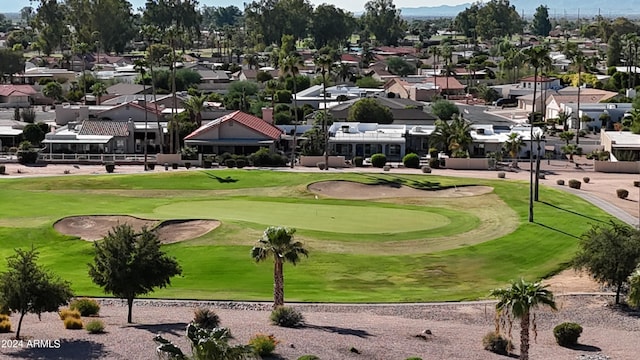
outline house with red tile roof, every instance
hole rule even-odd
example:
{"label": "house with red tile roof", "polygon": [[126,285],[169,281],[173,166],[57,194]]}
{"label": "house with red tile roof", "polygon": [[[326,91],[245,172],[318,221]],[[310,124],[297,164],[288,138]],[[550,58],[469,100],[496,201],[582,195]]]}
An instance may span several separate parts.
{"label": "house with red tile roof", "polygon": [[204,125],[185,137],[185,145],[198,147],[198,153],[211,154],[221,154],[227,152],[233,154],[242,154],[247,155],[255,152],[263,147],[267,147],[272,152],[274,152],[280,140],[283,131],[271,123],[252,115],[239,111],[223,116]]}
{"label": "house with red tile roof", "polygon": [[28,85],[0,85],[0,107],[29,107],[33,103],[33,99],[37,92],[32,86]]}

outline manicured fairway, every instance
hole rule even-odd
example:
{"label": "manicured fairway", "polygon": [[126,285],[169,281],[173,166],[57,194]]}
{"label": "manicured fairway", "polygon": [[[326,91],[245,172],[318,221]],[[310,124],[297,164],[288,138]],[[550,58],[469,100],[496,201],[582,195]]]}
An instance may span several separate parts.
{"label": "manicured fairway", "polygon": [[[14,248],[35,246],[41,253],[41,262],[70,282],[79,295],[104,295],[89,279],[86,264],[92,260],[93,247],[91,243],[57,233],[52,228],[53,222],[65,216],[96,214],[124,214],[156,219],[189,218],[221,219],[223,225],[198,239],[164,246],[165,250],[182,264],[184,275],[172,280],[172,286],[153,293],[152,297],[248,300],[267,300],[271,298],[272,263],[253,264],[248,252],[267,225],[284,225],[298,228],[297,237],[307,245],[311,256],[295,266],[285,265],[286,301],[370,302],[455,300],[485,297],[490,289],[520,276],[532,279],[546,276],[562,268],[575,252],[578,237],[593,224],[609,221],[611,217],[578,197],[543,186],[536,207],[536,223],[527,223],[527,184],[521,182],[449,178],[427,175],[359,174],[312,174],[249,170],[217,170],[129,175],[0,179],[0,258],[12,254]],[[349,180],[372,184],[392,183],[432,189],[449,186],[482,185],[494,187],[494,193],[468,198],[423,198],[365,200],[317,199],[305,189],[309,183],[324,180]],[[216,179],[231,177],[236,182],[221,182]],[[7,265],[0,261],[0,271]]]}

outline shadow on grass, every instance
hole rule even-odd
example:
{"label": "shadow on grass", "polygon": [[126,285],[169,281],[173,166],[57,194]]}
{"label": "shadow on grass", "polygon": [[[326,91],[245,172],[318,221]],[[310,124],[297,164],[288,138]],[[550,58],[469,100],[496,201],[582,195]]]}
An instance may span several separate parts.
{"label": "shadow on grass", "polygon": [[555,231],[564,235],[575,238],[576,239],[580,239],[580,237],[566,232],[562,230],[554,228],[536,221],[533,222],[538,225],[553,231]]}
{"label": "shadow on grass", "polygon": [[67,340],[65,339],[60,341],[59,348],[55,348],[55,343],[51,342],[48,347],[41,345],[43,347],[27,347],[27,340],[23,340],[24,348],[19,351],[14,353],[4,354],[2,358],[8,357],[26,359],[51,359],[80,360],[104,358],[108,358],[109,354],[102,343],[84,340]]}
{"label": "shadow on grass", "polygon": [[543,204],[554,208],[563,211],[576,215],[595,221],[602,223],[607,223],[609,222],[600,219],[585,215],[581,213],[572,210],[566,209],[563,208],[553,204],[543,201],[539,201],[540,204]]}
{"label": "shadow on grass", "polygon": [[590,345],[582,344],[577,344],[573,345],[565,346],[564,347],[572,350],[590,352],[600,352],[602,349],[599,347]]}
{"label": "shadow on grass", "polygon": [[234,179],[229,176],[228,176],[225,178],[220,177],[210,172],[205,172],[205,173],[209,178],[214,179],[221,183],[234,183],[238,181],[238,179]]}
{"label": "shadow on grass", "polygon": [[153,334],[163,334],[167,333],[178,336],[183,335],[188,324],[183,322],[178,322],[174,323],[157,324],[143,325],[144,324],[136,325],[132,325],[131,327],[142,330],[145,330]]}
{"label": "shadow on grass", "polygon": [[303,327],[337,334],[342,335],[350,335],[355,336],[361,338],[366,338],[374,336],[364,330],[355,329],[338,327],[332,326],[323,326],[311,325],[307,324]]}
{"label": "shadow on grass", "polygon": [[421,190],[433,191],[446,189],[458,187],[471,186],[469,185],[457,185],[443,186],[438,182],[433,182],[426,180],[419,180],[412,178],[405,178],[400,176],[394,175],[386,175],[389,177],[381,177],[370,174],[360,174],[360,175],[370,179],[374,179],[373,185],[381,185],[393,187],[398,188],[403,185],[416,189]]}

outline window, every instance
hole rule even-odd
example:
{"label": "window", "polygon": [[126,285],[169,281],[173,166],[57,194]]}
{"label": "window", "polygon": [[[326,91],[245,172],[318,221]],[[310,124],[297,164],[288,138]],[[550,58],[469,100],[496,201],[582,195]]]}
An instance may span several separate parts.
{"label": "window", "polygon": [[401,146],[399,145],[389,145],[389,155],[392,156],[397,155],[395,156],[400,155]]}

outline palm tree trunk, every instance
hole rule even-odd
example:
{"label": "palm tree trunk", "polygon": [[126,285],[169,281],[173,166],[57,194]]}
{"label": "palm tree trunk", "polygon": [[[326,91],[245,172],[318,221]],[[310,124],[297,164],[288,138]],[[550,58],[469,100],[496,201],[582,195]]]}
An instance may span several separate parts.
{"label": "palm tree trunk", "polygon": [[521,338],[520,351],[520,355],[519,360],[529,360],[529,355],[528,353],[529,349],[529,341],[530,343],[529,335],[530,319],[529,312],[526,312],[521,319]]}
{"label": "palm tree trunk", "polygon": [[577,130],[578,128],[576,135],[576,145],[580,144],[579,143],[579,139],[581,127],[580,108],[581,80],[581,64],[579,64],[578,75],[578,86],[577,111],[576,115],[577,121]]}
{"label": "palm tree trunk", "polygon": [[528,220],[530,223],[534,221],[533,196],[534,175],[533,160],[533,134],[535,111],[535,101],[537,89],[538,68],[536,67],[534,70],[534,88],[532,106],[532,114],[530,120],[530,173],[529,196],[529,215]]}
{"label": "palm tree trunk", "polygon": [[128,323],[132,323],[132,313],[133,299],[134,301],[133,297],[127,299],[128,311],[127,321]]}
{"label": "palm tree trunk", "polygon": [[323,95],[324,109],[323,123],[324,145],[324,152],[325,166],[325,170],[329,170],[328,157],[328,146],[329,138],[328,129],[327,108],[326,85],[326,74],[327,73],[323,72]]}
{"label": "palm tree trunk", "polygon": [[280,306],[284,306],[284,291],[283,268],[283,262],[279,255],[275,253],[274,270],[274,309]]}
{"label": "palm tree trunk", "polygon": [[297,116],[298,115],[297,110],[297,96],[296,77],[294,72],[293,77],[293,83],[294,99],[293,97],[294,105],[294,129],[292,146],[291,163],[291,168],[294,168],[295,164],[297,143],[297,125],[298,121]]}
{"label": "palm tree trunk", "polygon": [[620,304],[620,294],[622,289],[622,285],[624,284],[618,284],[616,288],[616,294],[615,303],[616,305]]}

